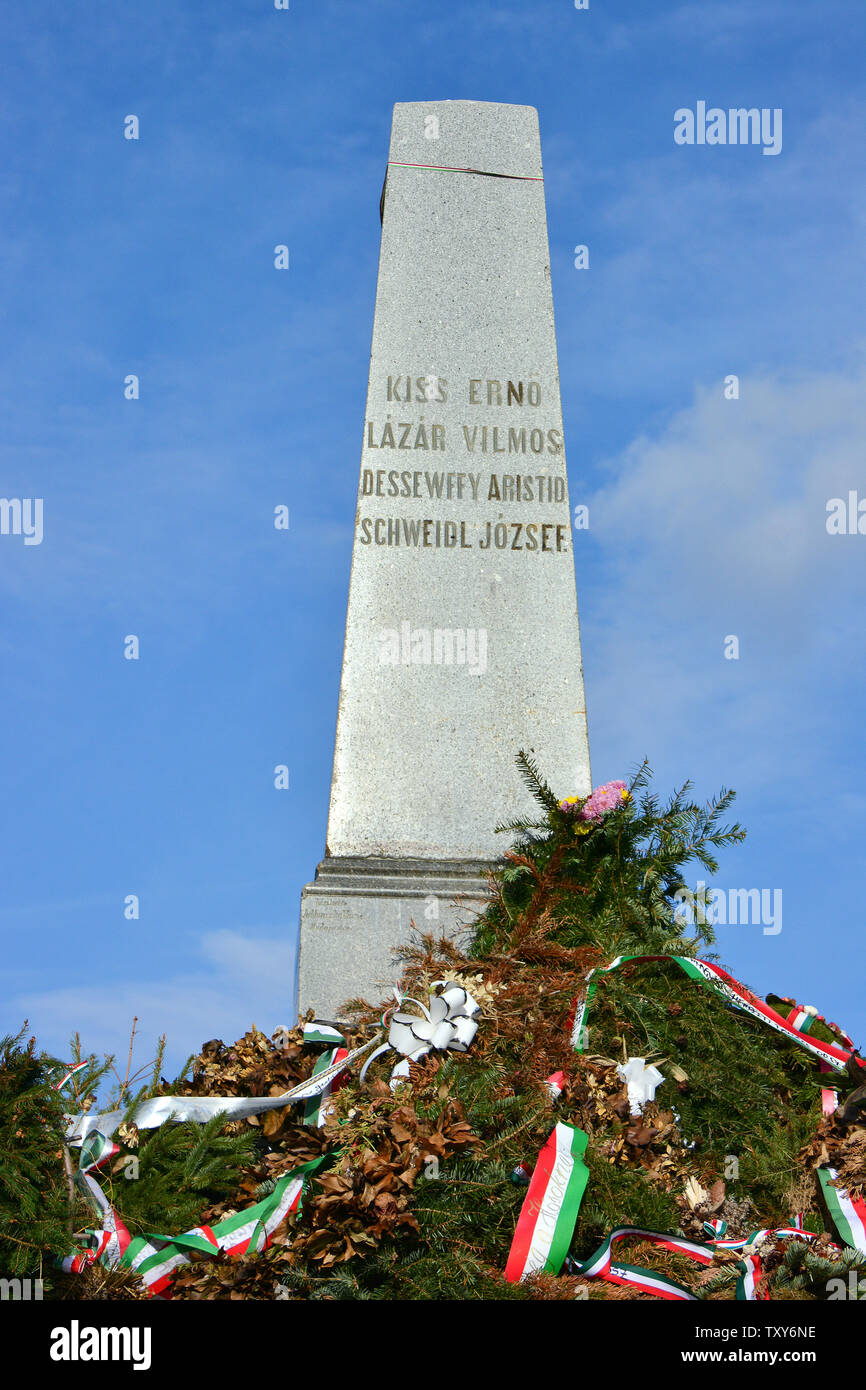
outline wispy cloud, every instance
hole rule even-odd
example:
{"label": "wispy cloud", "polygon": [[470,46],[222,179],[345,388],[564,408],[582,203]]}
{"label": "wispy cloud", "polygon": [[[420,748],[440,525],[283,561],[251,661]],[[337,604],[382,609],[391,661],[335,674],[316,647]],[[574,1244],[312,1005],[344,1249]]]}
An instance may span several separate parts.
{"label": "wispy cloud", "polygon": [[133,1017],[139,1018],[136,1054],[139,1066],[153,1054],[159,1035],[167,1034],[167,1070],[172,1071],[214,1035],[232,1042],[254,1023],[269,1034],[279,1024],[293,1025],[289,1010],[296,950],[287,932],[275,938],[258,932],[219,930],[200,937],[201,968],[159,978],[114,978],[104,963],[95,982],[92,969],[82,970],[80,981],[57,988],[25,992],[6,1002],[6,1017],[27,1018],[42,1048],[65,1058],[70,1037],[78,1030],[85,1051],[126,1056]]}
{"label": "wispy cloud", "polygon": [[[863,537],[832,537],[826,532],[826,500],[846,494],[863,477],[858,460],[866,426],[866,372],[861,366],[847,372],[742,378],[739,400],[726,400],[721,383],[698,391],[694,403],[653,434],[640,438],[604,466],[608,479],[590,500],[592,563],[578,561],[579,571],[605,576],[584,593],[584,612],[593,614],[587,637],[591,719],[597,736],[625,735],[635,755],[664,743],[676,743],[682,756],[699,755],[710,729],[725,744],[727,758],[754,776],[800,777],[810,764],[816,772],[827,756],[827,746],[810,735],[828,695],[824,673],[830,665],[840,686],[855,674],[844,653],[834,663],[834,652],[859,623],[866,595]],[[740,660],[725,660],[722,643],[728,634],[740,637]],[[795,765],[788,755],[792,741],[799,747]]]}

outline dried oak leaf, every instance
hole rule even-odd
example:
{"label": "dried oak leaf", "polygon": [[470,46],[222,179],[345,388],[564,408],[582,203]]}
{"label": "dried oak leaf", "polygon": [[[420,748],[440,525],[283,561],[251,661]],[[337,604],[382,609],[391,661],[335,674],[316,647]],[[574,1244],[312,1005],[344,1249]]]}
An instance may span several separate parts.
{"label": "dried oak leaf", "polygon": [[709,1196],[709,1203],[711,1212],[715,1212],[721,1207],[725,1200],[726,1189],[724,1180],[719,1179],[711,1185]]}
{"label": "dried oak leaf", "polygon": [[639,1120],[636,1123],[629,1126],[626,1132],[626,1142],[637,1147],[644,1147],[650,1144],[656,1136],[658,1132],[654,1127],[643,1125]]}

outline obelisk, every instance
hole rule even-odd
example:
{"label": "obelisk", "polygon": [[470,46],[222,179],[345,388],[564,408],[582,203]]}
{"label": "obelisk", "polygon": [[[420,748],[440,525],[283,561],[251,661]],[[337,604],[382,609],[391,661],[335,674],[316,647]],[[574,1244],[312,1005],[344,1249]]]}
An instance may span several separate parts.
{"label": "obelisk", "polygon": [[535,808],[514,763],[520,748],[532,753],[543,774],[563,795],[589,792],[590,768],[538,121],[533,107],[462,101],[396,104],[382,205],[382,235],[325,858],[301,898],[298,1005],[335,1018],[343,1001],[361,994],[375,1002],[388,995],[396,977],[391,948],[410,939],[412,920],[419,929],[453,932],[473,920],[487,898],[486,867],[509,847],[494,825]]}

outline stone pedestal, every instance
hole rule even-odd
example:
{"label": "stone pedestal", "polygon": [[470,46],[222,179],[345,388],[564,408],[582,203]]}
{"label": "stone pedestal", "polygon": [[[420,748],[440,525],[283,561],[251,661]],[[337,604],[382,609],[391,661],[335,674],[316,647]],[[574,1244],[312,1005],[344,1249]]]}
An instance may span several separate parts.
{"label": "stone pedestal", "polygon": [[399,964],[393,958],[392,947],[411,942],[413,925],[419,931],[445,932],[458,940],[487,902],[488,889],[484,863],[467,861],[350,857],[325,858],[317,868],[315,880],[302,891],[299,972],[305,994],[321,1017],[335,1017],[350,994],[366,994],[375,1002],[390,995],[399,975]]}

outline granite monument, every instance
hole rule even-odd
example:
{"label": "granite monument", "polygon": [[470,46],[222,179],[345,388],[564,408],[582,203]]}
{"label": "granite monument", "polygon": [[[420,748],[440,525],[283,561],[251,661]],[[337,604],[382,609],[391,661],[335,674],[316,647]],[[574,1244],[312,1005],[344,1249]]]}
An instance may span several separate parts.
{"label": "granite monument", "polygon": [[343,1000],[361,994],[375,1001],[390,994],[396,975],[391,950],[418,929],[455,932],[471,921],[487,899],[486,869],[508,846],[493,828],[533,805],[514,762],[518,749],[530,750],[546,777],[570,794],[590,791],[590,768],[538,120],[535,108],[467,101],[396,104],[381,208],[382,234],[325,857],[301,897],[298,1006],[334,1018]]}

